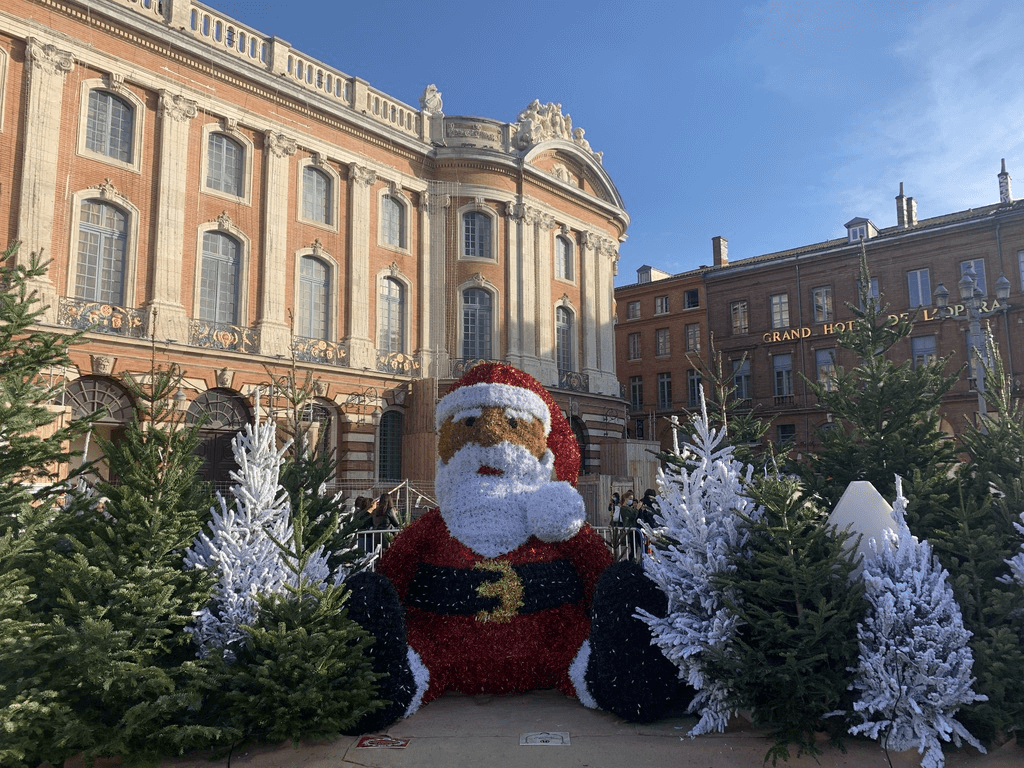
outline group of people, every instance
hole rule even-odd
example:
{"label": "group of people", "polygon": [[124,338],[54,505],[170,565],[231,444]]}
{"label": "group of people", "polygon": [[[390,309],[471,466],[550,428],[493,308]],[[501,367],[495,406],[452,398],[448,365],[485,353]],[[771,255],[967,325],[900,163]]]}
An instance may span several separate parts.
{"label": "group of people", "polygon": [[647,489],[641,499],[637,500],[634,493],[631,489],[626,491],[621,495],[613,491],[609,507],[611,527],[628,528],[637,528],[642,522],[652,526],[655,524],[654,515],[660,511],[656,498],[656,492],[652,489]]}
{"label": "group of people", "polygon": [[390,492],[382,492],[378,498],[360,496],[355,499],[354,508],[357,517],[365,520],[361,527],[368,530],[382,530],[388,528],[397,528],[401,527],[397,517],[394,501]]}

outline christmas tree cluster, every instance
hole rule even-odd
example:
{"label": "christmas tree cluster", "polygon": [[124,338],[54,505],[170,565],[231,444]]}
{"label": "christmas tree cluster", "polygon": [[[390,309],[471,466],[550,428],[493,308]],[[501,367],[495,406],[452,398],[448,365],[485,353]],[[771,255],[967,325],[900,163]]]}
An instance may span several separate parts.
{"label": "christmas tree cluster", "polygon": [[[144,380],[125,380],[136,407],[134,417],[116,441],[102,438],[94,428],[99,415],[59,423],[59,391],[50,384],[51,372],[72,365],[68,354],[78,337],[37,330],[42,310],[29,285],[47,269],[36,257],[15,264],[13,247],[0,260],[0,595],[0,766],[58,765],[80,753],[86,760],[117,755],[125,765],[154,764],[163,757],[211,747],[227,750],[248,739],[278,740],[335,735],[379,707],[377,679],[366,651],[374,639],[347,615],[345,576],[356,564],[351,536],[356,526],[338,499],[322,492],[333,463],[303,451],[286,456],[276,445],[274,425],[254,424],[234,441],[239,466],[232,502],[212,497],[206,484],[197,481],[199,426],[184,424],[184,414],[172,404],[183,379],[180,370],[155,366]],[[67,446],[83,439],[99,447],[104,457],[94,465],[68,453]]]}

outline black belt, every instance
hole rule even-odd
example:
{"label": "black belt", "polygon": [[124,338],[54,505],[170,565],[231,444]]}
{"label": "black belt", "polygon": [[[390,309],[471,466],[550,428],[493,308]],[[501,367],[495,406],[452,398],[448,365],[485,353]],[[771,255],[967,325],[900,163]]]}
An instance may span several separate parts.
{"label": "black belt", "polygon": [[508,622],[515,614],[528,614],[580,601],[584,593],[582,580],[568,560],[515,565],[503,560],[487,560],[476,564],[475,568],[459,568],[420,564],[408,588],[406,599],[410,606],[445,615],[476,615],[480,621]]}

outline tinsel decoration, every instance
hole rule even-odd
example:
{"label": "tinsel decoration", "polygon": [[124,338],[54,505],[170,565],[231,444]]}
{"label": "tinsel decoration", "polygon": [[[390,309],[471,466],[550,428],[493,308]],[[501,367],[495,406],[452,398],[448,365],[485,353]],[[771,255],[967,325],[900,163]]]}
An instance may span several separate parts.
{"label": "tinsel decoration", "polygon": [[585,677],[589,692],[598,706],[630,722],[650,722],[667,716],[672,710],[685,708],[696,692],[679,680],[676,668],[652,642],[650,628],[634,614],[640,609],[653,616],[664,616],[668,607],[667,597],[644,573],[642,566],[629,560],[614,564],[606,570],[597,585],[593,600],[589,663]]}

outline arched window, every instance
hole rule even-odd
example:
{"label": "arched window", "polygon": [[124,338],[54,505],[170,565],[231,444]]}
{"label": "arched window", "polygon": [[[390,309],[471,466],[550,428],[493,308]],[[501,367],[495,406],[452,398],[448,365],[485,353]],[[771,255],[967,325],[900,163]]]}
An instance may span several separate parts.
{"label": "arched window", "polygon": [[302,412],[302,420],[309,423],[312,435],[312,447],[315,453],[320,456],[333,454],[335,447],[335,431],[337,422],[335,416],[338,408],[331,401],[320,398],[316,398],[304,404]]}
{"label": "arched window", "polygon": [[491,241],[491,218],[485,213],[478,211],[470,211],[463,215],[464,256],[482,258],[492,258]]}
{"label": "arched window", "polygon": [[556,254],[555,264],[556,266],[556,277],[561,279],[570,280],[574,280],[574,266],[573,247],[571,241],[565,236],[560,235],[555,238]]}
{"label": "arched window", "polygon": [[380,423],[380,435],[378,455],[378,479],[393,481],[402,479],[402,449],[403,415],[401,411],[390,410],[383,413]]}
{"label": "arched window", "polygon": [[463,318],[462,359],[492,359],[492,295],[482,288],[470,288],[463,291]]}
{"label": "arched window", "polygon": [[121,386],[107,379],[94,376],[84,376],[69,383],[65,389],[65,403],[72,408],[73,419],[81,419],[91,415],[101,409],[105,409],[105,413],[97,422],[101,424],[126,424],[132,419],[133,407],[131,399]]}
{"label": "arched window", "polygon": [[406,248],[405,217],[405,206],[392,195],[386,195],[381,200],[381,225],[382,241],[386,244],[401,248]]}
{"label": "arched window", "polygon": [[300,280],[298,300],[299,325],[296,331],[297,335],[308,338],[327,339],[329,332],[329,294],[330,276],[329,267],[320,259],[310,256],[302,256],[300,266]]}
{"label": "arched window", "polygon": [[391,277],[381,278],[379,309],[380,316],[379,333],[379,350],[382,354],[399,353],[404,353],[405,321],[405,289],[401,282]]}
{"label": "arched window", "polygon": [[326,225],[332,225],[332,210],[333,206],[332,183],[329,175],[311,165],[306,165],[303,169],[303,217],[308,220],[322,223]]}
{"label": "arched window", "polygon": [[81,208],[75,294],[77,298],[118,305],[123,304],[126,248],[128,229],[128,216],[117,207],[98,200],[84,200]]}
{"label": "arched window", "polygon": [[213,483],[230,483],[230,472],[237,467],[231,445],[232,438],[251,420],[247,405],[233,391],[222,389],[212,389],[202,393],[190,404],[186,416],[187,424],[201,424],[201,441],[195,453],[204,460],[199,473],[202,478]]}
{"label": "arched window", "polygon": [[206,187],[240,197],[243,196],[243,185],[245,165],[245,149],[241,143],[222,133],[210,133],[208,141],[207,174]]}
{"label": "arched window", "polygon": [[219,231],[208,231],[203,234],[203,254],[200,293],[200,319],[209,322],[228,324],[237,324],[238,289],[240,266],[240,243],[232,237]]}
{"label": "arched window", "polygon": [[570,310],[561,306],[556,308],[556,363],[559,371],[575,371],[573,352],[573,316]]}
{"label": "arched window", "polygon": [[87,149],[126,163],[132,162],[133,154],[134,111],[130,103],[112,93],[102,90],[93,90],[89,92],[86,132],[86,145]]}

